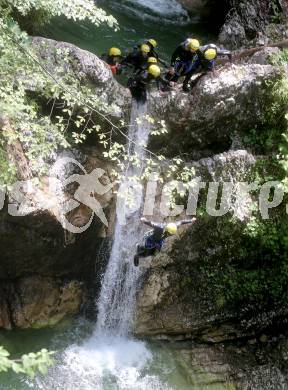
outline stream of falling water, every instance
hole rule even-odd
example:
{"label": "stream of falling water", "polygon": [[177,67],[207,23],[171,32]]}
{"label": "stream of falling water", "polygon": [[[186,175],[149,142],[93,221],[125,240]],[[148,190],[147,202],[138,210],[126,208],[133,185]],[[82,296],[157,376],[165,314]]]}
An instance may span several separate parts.
{"label": "stream of falling water", "polygon": [[[44,380],[37,379],[38,388],[43,389],[95,390],[116,389],[130,390],[143,389],[159,390],[170,389],[158,375],[149,373],[149,365],[153,364],[153,355],[144,342],[132,338],[129,334],[134,311],[137,288],[141,274],[141,268],[134,267],[133,260],[137,243],[141,237],[141,230],[139,226],[140,208],[129,215],[129,206],[127,210],[128,216],[126,225],[120,223],[119,218],[116,224],[113,247],[106,271],[103,280],[98,305],[98,319],[95,330],[90,338],[81,345],[73,345],[66,349],[62,355],[59,364],[53,368]],[[129,181],[129,177],[140,174],[144,164],[145,150],[138,145],[146,144],[149,134],[149,127],[146,120],[139,124],[135,119],[145,116],[147,107],[133,102],[131,113],[129,136],[130,141],[127,147],[131,156],[137,153],[140,158],[141,164],[137,167],[131,166],[127,168],[122,183],[125,189],[125,181]],[[141,207],[142,195],[138,194],[135,204]]]}
{"label": "stream of falling water", "polygon": [[[139,221],[142,198],[142,194],[136,192],[133,197],[134,204],[138,210],[131,213],[128,206],[120,212],[126,214],[126,224],[121,224],[118,218],[115,229],[113,246],[110,258],[104,278],[98,303],[98,320],[96,330],[96,334],[101,335],[107,335],[128,336],[133,315],[138,282],[141,275],[141,269],[134,267],[133,260],[136,250],[136,246],[140,239],[141,231],[141,227]],[[143,118],[147,112],[147,105],[139,105],[134,101],[132,105],[129,135],[129,154],[133,155],[137,154],[140,160],[140,167],[131,166],[126,169],[126,173],[121,187],[124,192],[129,186],[130,177],[139,176],[143,167],[143,161],[145,157],[145,150],[140,145],[146,145],[148,140],[149,132],[149,126],[146,120],[137,123],[137,118]]]}

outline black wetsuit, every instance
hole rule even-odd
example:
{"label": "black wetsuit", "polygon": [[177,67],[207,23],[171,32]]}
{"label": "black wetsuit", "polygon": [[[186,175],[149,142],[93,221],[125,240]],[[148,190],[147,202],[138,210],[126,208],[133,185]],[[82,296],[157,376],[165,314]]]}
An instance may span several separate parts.
{"label": "black wetsuit", "polygon": [[[229,50],[221,49],[213,44],[207,44],[209,45],[201,46],[196,53],[197,57],[191,69],[186,75],[185,79],[183,83],[183,89],[187,88],[192,75],[201,70],[201,74],[192,82],[192,86],[194,87],[200,79],[204,76],[209,72],[213,71],[216,64],[216,59],[220,56],[228,56],[230,61],[232,61],[232,54]],[[215,49],[217,54],[214,60],[207,60],[205,57],[205,52],[209,49]]]}
{"label": "black wetsuit", "polygon": [[130,90],[133,97],[134,98],[139,102],[141,102],[145,103],[147,100],[147,88],[151,83],[151,82],[155,81],[158,89],[159,91],[163,86],[167,87],[169,83],[160,76],[158,78],[154,78],[153,76],[148,73],[147,69],[145,70],[146,69],[140,71],[135,75],[129,79],[127,85]]}
{"label": "black wetsuit", "polygon": [[150,48],[149,57],[155,57],[158,61],[161,64],[166,67],[169,65],[163,60],[159,57],[159,55],[153,45],[148,41],[140,41],[142,42],[138,44],[137,49],[140,50],[142,44],[145,44],[149,46]]}
{"label": "black wetsuit", "polygon": [[141,51],[137,50],[129,54],[122,60],[121,65],[125,65],[132,66],[134,67],[134,71],[140,71],[144,69],[146,64],[147,64],[148,56],[143,54]]}
{"label": "black wetsuit", "polygon": [[102,54],[100,58],[109,65],[114,66],[112,65],[116,65],[115,56],[111,56],[107,54]]}
{"label": "black wetsuit", "polygon": [[190,51],[192,50],[186,49],[187,42],[183,42],[182,44],[178,46],[176,50],[174,52],[171,59],[171,67],[173,67],[175,72],[174,74],[167,73],[165,77],[168,80],[176,83],[181,76],[186,76],[192,69],[195,65],[195,62],[198,60],[197,53],[195,52]]}
{"label": "black wetsuit", "polygon": [[[147,225],[153,228],[153,231],[146,237],[144,245],[137,245],[137,252],[134,258],[134,263],[137,267],[140,257],[147,257],[155,255],[156,252],[161,250],[165,240],[170,235],[165,231],[167,224],[165,223],[158,223],[150,221],[142,221]],[[195,219],[189,220],[184,220],[176,222],[177,227],[181,226],[181,225],[193,223]]]}

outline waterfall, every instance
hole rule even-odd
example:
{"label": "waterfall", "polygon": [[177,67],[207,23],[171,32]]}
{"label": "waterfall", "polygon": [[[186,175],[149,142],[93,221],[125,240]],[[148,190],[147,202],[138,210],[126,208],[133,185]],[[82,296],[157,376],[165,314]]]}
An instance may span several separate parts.
{"label": "waterfall", "polygon": [[[143,390],[147,389],[156,390],[165,390],[169,389],[157,375],[146,371],[153,362],[153,355],[147,347],[145,342],[129,338],[129,333],[134,311],[138,284],[142,273],[140,268],[134,267],[133,258],[136,251],[136,245],[142,237],[141,226],[139,220],[141,211],[140,206],[138,211],[131,212],[124,226],[117,218],[112,251],[103,280],[98,305],[98,320],[93,334],[81,345],[73,344],[64,351],[61,358],[61,363],[50,370],[50,375],[42,378],[37,377],[37,389],[42,390],[46,389],[93,390],[113,389],[126,390]],[[123,174],[123,183],[125,188],[125,181],[129,181],[129,177],[140,174],[144,167],[145,149],[139,146],[147,143],[149,134],[149,124],[145,120],[141,123],[135,119],[146,116],[147,106],[133,102],[128,136],[130,141],[127,146],[128,153],[132,156],[136,151],[140,159],[140,163],[137,167],[130,165]],[[141,206],[142,194],[136,201]]]}
{"label": "waterfall", "polygon": [[[98,302],[98,319],[96,329],[96,334],[101,335],[111,335],[124,336],[129,333],[130,325],[134,309],[138,282],[141,275],[141,269],[134,267],[133,260],[136,250],[136,246],[141,238],[141,227],[139,222],[141,209],[142,193],[135,201],[139,210],[128,216],[127,220],[125,225],[121,225],[117,219],[115,228],[114,241],[111,254],[102,284],[101,292]],[[140,145],[147,144],[149,133],[149,125],[145,120],[140,123],[136,119],[144,117],[147,112],[147,105],[139,105],[133,100],[132,107],[128,137],[129,137],[128,153],[131,155],[138,154],[140,161],[140,166],[136,167],[131,165],[127,168],[124,177],[123,187],[126,187],[125,182],[129,181],[129,178],[141,174],[143,167],[143,161],[145,157],[145,151]],[[125,210],[129,212],[129,206]]]}

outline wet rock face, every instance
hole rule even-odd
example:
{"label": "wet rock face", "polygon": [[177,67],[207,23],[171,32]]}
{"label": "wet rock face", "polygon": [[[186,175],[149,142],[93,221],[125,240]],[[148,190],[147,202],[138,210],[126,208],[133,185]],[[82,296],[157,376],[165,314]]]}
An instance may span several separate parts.
{"label": "wet rock face", "polygon": [[[242,200],[234,209],[233,219],[230,214],[218,217],[203,214],[194,225],[180,227],[179,236],[167,240],[161,252],[150,260],[141,259],[142,266],[148,269],[138,296],[135,329],[137,335],[155,338],[180,340],[193,339],[211,343],[216,343],[249,337],[253,337],[269,327],[285,323],[287,316],[287,307],[283,304],[268,304],[261,301],[248,302],[246,298],[237,305],[225,302],[226,297],[232,292],[226,278],[233,283],[234,272],[245,272],[249,273],[256,265],[259,254],[257,250],[261,242],[249,237],[245,232],[253,198],[252,194],[247,203]],[[253,182],[253,170],[258,158],[244,150],[236,150],[191,163],[195,170],[195,177],[200,177],[202,182]],[[241,298],[243,293],[237,284],[237,292]],[[186,215],[180,215],[176,219],[186,219]],[[205,206],[207,197],[200,208]],[[184,203],[179,201],[179,205]]]}
{"label": "wet rock face", "polygon": [[286,0],[273,1],[267,0],[256,0],[252,2],[248,0],[186,0],[178,0],[187,10],[191,12],[192,16],[196,13],[198,16],[202,16],[203,20],[208,21],[207,28],[218,34],[220,30],[219,43],[227,48],[235,50],[243,47],[261,45],[278,40],[284,39],[288,37],[288,5]]}
{"label": "wet rock face", "polygon": [[219,40],[221,44],[231,49],[235,49],[246,46],[252,46],[266,44],[269,42],[282,39],[287,38],[287,18],[288,6],[286,1],[256,0],[252,2],[248,0],[244,0],[238,1],[230,0],[230,9],[220,33]]}
{"label": "wet rock face", "polygon": [[[98,249],[108,233],[101,221],[95,215],[93,222],[87,230],[80,234],[74,234],[63,228],[60,216],[62,195],[50,191],[49,187],[44,185],[29,195],[24,193],[27,203],[33,206],[31,211],[20,216],[13,216],[9,214],[9,204],[22,208],[10,195],[6,197],[6,203],[0,214],[0,246],[1,250],[0,275],[0,284],[3,288],[0,300],[0,327],[8,328],[15,326],[19,327],[40,326],[50,323],[49,318],[54,323],[66,316],[79,311],[81,299],[83,295],[83,303],[88,303],[87,296],[82,293],[94,285],[101,276],[104,257],[96,259]],[[89,221],[93,213],[89,207],[78,202],[79,206],[64,216],[73,226],[78,227],[85,226]],[[97,152],[93,151],[85,159],[84,165],[89,175],[96,168],[102,169],[105,173],[102,178],[102,182],[109,181],[109,168],[97,156]],[[109,221],[110,207],[113,198],[111,190],[98,198]],[[73,198],[77,185],[70,187],[65,187],[65,202]],[[64,172],[60,171],[52,173],[63,181],[73,173],[73,168]],[[43,205],[48,204],[52,200],[57,200],[55,208],[45,209]],[[35,308],[33,301],[35,297]]]}
{"label": "wet rock face", "polygon": [[287,372],[287,339],[283,336],[280,338],[271,338],[264,344],[259,340],[253,340],[253,346],[249,341],[235,344],[230,343],[214,345],[187,343],[183,343],[182,347],[175,348],[174,353],[179,363],[187,374],[192,388],[223,389],[232,390],[237,389],[270,390],[279,389],[284,390],[288,387]]}
{"label": "wet rock face", "polygon": [[[49,177],[63,182],[74,174],[85,175],[74,163],[62,169],[54,169],[54,164],[63,157],[75,160],[84,166],[88,175],[99,167],[104,173],[100,180],[104,186],[110,181],[111,166],[101,159],[102,152],[95,148],[89,148],[85,153],[74,150],[60,152],[50,157],[51,169],[47,177],[41,178],[41,186],[23,192],[28,211],[9,193],[6,197],[6,202],[0,214],[0,248],[1,252],[0,273],[0,285],[2,289],[0,301],[0,327],[6,328],[15,327],[45,326],[59,321],[66,316],[78,313],[81,302],[88,303],[86,291],[91,287],[90,294],[101,275],[106,256],[96,259],[99,246],[111,232],[106,229],[99,218],[95,217],[89,228],[80,234],[74,234],[64,228],[63,218],[75,228],[87,225],[93,213],[90,207],[80,202],[78,207],[66,214],[64,218],[61,214],[61,208],[65,202],[72,200],[79,185],[77,181],[53,192],[49,185]],[[33,38],[33,45],[45,67],[57,80],[61,80],[61,71],[58,67],[64,62],[64,72],[77,79],[83,85],[97,90],[110,110],[114,122],[129,116],[130,104],[129,91],[121,86],[115,79],[107,65],[96,56],[73,45],[42,38]],[[110,222],[110,207],[113,202],[112,189],[102,196],[95,195]],[[41,102],[42,90],[31,80],[26,80],[26,88]],[[24,181],[31,179],[31,172],[28,167],[18,178]],[[17,162],[22,161],[23,151],[19,146],[17,150]],[[13,206],[21,216],[12,216],[8,209]],[[96,113],[94,119],[101,123],[101,116]]]}
{"label": "wet rock face", "polygon": [[[287,316],[287,310],[283,307],[267,310],[260,306],[234,307],[222,306],[222,302],[217,294],[218,286],[216,284],[207,285],[207,278],[210,273],[221,273],[225,266],[225,262],[230,262],[243,245],[241,238],[241,222],[238,230],[229,225],[226,220],[211,217],[201,219],[191,228],[183,229],[179,237],[167,244],[162,253],[153,258],[139,294],[135,324],[135,333],[140,336],[147,336],[158,339],[179,340],[192,339],[212,343],[216,343],[250,337],[273,325]],[[221,240],[224,229],[229,230],[230,239]]]}
{"label": "wet rock face", "polygon": [[23,328],[39,328],[54,325],[65,317],[73,315],[79,311],[83,295],[83,291],[81,285],[78,281],[63,282],[59,279],[55,279],[47,277],[31,276],[30,277],[22,278],[13,283],[5,282],[1,284],[1,294],[2,304],[0,308],[0,322],[1,326],[7,329],[14,327]]}
{"label": "wet rock face", "polygon": [[209,0],[179,0],[179,3],[183,5],[186,9],[192,12],[196,12],[201,14],[205,13],[209,4]]}
{"label": "wet rock face", "polygon": [[[237,245],[236,237],[231,237],[231,242],[225,243],[219,240],[226,222],[224,218],[210,218],[200,218],[195,225],[181,227],[179,236],[167,240],[161,253],[152,259],[141,290],[138,297],[138,303],[135,327],[136,334],[147,335],[158,338],[172,338],[177,339],[196,338],[211,342],[218,342],[244,336],[245,331],[234,328],[232,320],[237,317],[237,313],[226,313],[216,308],[214,298],[204,287],[205,279],[199,270],[204,262],[213,262],[224,256],[226,245],[230,245],[233,253],[233,242]],[[195,170],[195,177],[200,177],[204,182],[215,181],[233,182],[249,180],[249,174],[256,162],[255,158],[245,150],[236,150],[191,163]],[[246,218],[243,214],[240,219]],[[141,260],[145,263],[145,259]]]}
{"label": "wet rock face", "polygon": [[230,8],[229,0],[178,0],[189,13],[192,19],[199,18],[205,22],[206,26],[207,32],[215,34],[219,34],[220,29],[223,25],[225,20],[226,15]]}
{"label": "wet rock face", "polygon": [[215,76],[211,75],[205,76],[193,90],[191,94],[185,94],[178,90],[160,95],[154,92],[149,104],[151,115],[157,118],[165,118],[168,130],[167,136],[151,137],[149,148],[168,156],[185,153],[191,160],[213,155],[230,149],[234,133],[244,133],[255,126],[261,119],[262,107],[270,102],[270,92],[266,85],[266,81],[277,80],[281,73],[278,69],[268,65],[264,66],[256,65],[228,65]]}

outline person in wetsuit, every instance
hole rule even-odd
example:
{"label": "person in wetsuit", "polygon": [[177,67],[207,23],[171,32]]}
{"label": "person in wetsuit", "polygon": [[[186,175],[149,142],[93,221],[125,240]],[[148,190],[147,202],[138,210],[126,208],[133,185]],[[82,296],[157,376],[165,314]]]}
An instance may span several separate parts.
{"label": "person in wetsuit", "polygon": [[188,92],[189,90],[189,83],[192,76],[197,72],[201,72],[199,76],[195,80],[194,79],[190,85],[193,88],[199,81],[203,77],[209,72],[213,72],[216,64],[216,59],[220,56],[227,56],[232,63],[232,53],[228,50],[222,49],[218,47],[214,44],[207,44],[209,45],[202,46],[196,51],[197,56],[190,70],[186,75],[183,85],[183,91]]}
{"label": "person in wetsuit", "polygon": [[147,63],[147,61],[150,56],[150,48],[147,44],[142,44],[139,49],[134,51],[130,53],[122,60],[121,65],[124,66],[132,66],[134,70],[134,72],[138,72],[145,68],[144,67]]}
{"label": "person in wetsuit", "polygon": [[158,223],[149,221],[145,218],[141,218],[141,222],[153,228],[153,230],[147,234],[144,245],[137,245],[137,252],[134,258],[134,265],[137,266],[139,265],[139,259],[143,257],[147,257],[155,255],[159,251],[160,251],[163,245],[166,238],[173,235],[177,234],[178,227],[185,224],[190,224],[195,222],[197,218],[191,218],[193,219],[179,221],[175,223]]}
{"label": "person in wetsuit", "polygon": [[120,49],[115,47],[113,47],[109,49],[108,54],[103,54],[101,57],[102,60],[108,64],[113,74],[120,74],[121,72],[121,63],[123,59],[122,54]]}
{"label": "person in wetsuit", "polygon": [[156,50],[157,45],[158,47],[157,41],[154,39],[150,39],[146,40],[142,40],[141,43],[137,45],[137,49],[139,50],[142,44],[148,45],[150,48],[149,56],[152,57],[156,58],[159,63],[164,66],[167,67],[168,65],[165,61],[160,58],[158,53]]}
{"label": "person in wetsuit", "polygon": [[159,91],[163,85],[169,85],[169,83],[161,77],[161,71],[159,67],[155,64],[150,64],[147,69],[140,70],[132,77],[128,81],[127,85],[130,90],[132,95],[138,102],[145,103],[147,100],[147,89],[150,84],[155,81]]}
{"label": "person in wetsuit", "polygon": [[171,58],[171,63],[168,72],[165,77],[168,81],[173,82],[177,82],[181,76],[185,76],[185,84],[188,73],[193,69],[194,65],[198,58],[197,53],[200,47],[200,42],[196,39],[188,39],[180,44],[176,49],[173,54]]}

